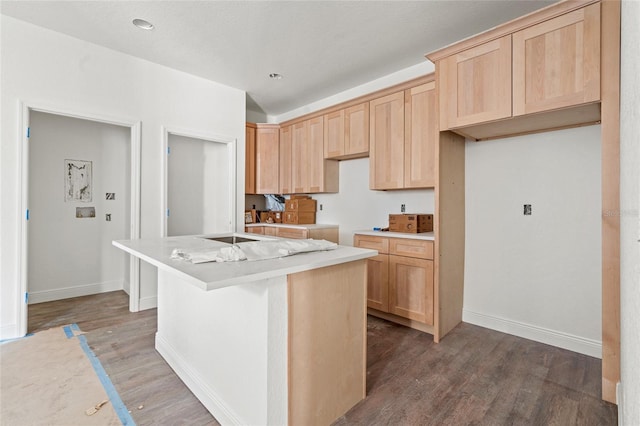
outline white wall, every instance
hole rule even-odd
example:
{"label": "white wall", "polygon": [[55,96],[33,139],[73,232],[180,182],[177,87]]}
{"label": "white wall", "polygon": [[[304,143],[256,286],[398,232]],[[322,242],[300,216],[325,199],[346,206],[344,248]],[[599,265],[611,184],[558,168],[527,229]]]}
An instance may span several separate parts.
{"label": "white wall", "polygon": [[[316,194],[312,196],[318,202],[318,210],[316,214],[316,222],[326,224],[339,224],[339,243],[345,245],[353,245],[353,232],[360,230],[370,230],[374,227],[388,227],[388,214],[401,212],[401,204],[406,204],[406,213],[434,213],[434,195],[433,190],[417,190],[375,191],[369,189],[369,158],[341,161],[339,167],[340,178],[338,194]],[[321,203],[324,210],[319,210]]]}
{"label": "white wall", "polygon": [[[244,156],[245,92],[158,65],[1,15],[1,140],[2,178],[0,196],[3,200],[0,213],[1,242],[0,281],[0,338],[17,337],[19,308],[22,299],[18,277],[19,265],[18,241],[23,212],[19,211],[20,202],[19,147],[22,129],[18,129],[19,101],[44,104],[80,113],[113,117],[142,122],[141,158],[141,237],[157,237],[161,235],[161,184],[162,126],[192,130],[194,134],[214,134],[237,140],[237,193],[244,193]],[[143,263],[141,267],[141,295],[143,306],[154,306],[156,297],[156,269]],[[239,197],[237,208],[237,221],[241,224],[244,200]]]}
{"label": "white wall", "polygon": [[168,138],[169,153],[168,160],[168,204],[170,212],[167,222],[167,236],[232,232],[232,216],[230,203],[231,185],[236,179],[230,175],[229,148],[227,144],[170,134]]}
{"label": "white wall", "polygon": [[621,387],[619,395],[619,420],[621,425],[640,425],[640,371],[637,366],[640,355],[640,176],[640,145],[637,138],[640,133],[640,83],[638,79],[640,72],[640,57],[637,44],[640,37],[640,29],[637,24],[640,20],[640,3],[635,1],[622,1],[621,80],[621,267]]}
{"label": "white wall", "polygon": [[[551,132],[466,144],[466,233],[464,307],[463,320],[595,356],[601,357],[601,176],[600,125]],[[532,216],[523,215],[523,204],[532,204]]]}
{"label": "white wall", "polygon": [[[29,148],[29,194],[28,287],[30,303],[34,303],[121,289],[128,283],[128,255],[112,246],[111,241],[115,239],[128,239],[130,223],[130,132],[128,128],[49,114],[35,112],[31,113]],[[64,159],[92,161],[92,202],[64,201]],[[95,207],[96,218],[76,218],[76,207]],[[105,200],[105,192],[115,192],[115,200]],[[107,222],[104,216],[111,213],[111,221]]]}

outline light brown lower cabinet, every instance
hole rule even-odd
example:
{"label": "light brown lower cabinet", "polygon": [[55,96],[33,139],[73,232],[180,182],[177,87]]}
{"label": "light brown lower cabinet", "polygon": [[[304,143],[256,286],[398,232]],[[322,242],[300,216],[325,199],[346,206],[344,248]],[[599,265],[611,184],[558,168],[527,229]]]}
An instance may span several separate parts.
{"label": "light brown lower cabinet", "polygon": [[273,236],[281,238],[296,239],[314,239],[318,240],[322,239],[333,242],[338,243],[339,237],[339,230],[338,226],[332,226],[320,228],[290,227],[283,225],[272,225],[270,226],[253,226],[245,227],[245,232],[250,233],[268,236]]}
{"label": "light brown lower cabinet", "polygon": [[[433,241],[428,240],[382,237],[363,235],[354,235],[354,246],[363,248],[376,249],[380,255],[368,259],[367,304],[370,313],[393,321],[399,318],[410,320],[411,322],[398,321],[402,324],[412,326],[412,322],[418,322],[427,326],[434,326],[434,282]],[[429,332],[433,329],[422,327],[414,327]]]}

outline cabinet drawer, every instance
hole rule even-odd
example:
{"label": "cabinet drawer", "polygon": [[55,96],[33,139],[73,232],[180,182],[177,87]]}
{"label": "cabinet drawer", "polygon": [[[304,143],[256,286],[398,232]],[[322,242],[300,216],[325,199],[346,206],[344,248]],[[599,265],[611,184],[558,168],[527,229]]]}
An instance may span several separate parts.
{"label": "cabinet drawer", "polygon": [[282,238],[301,239],[308,239],[308,230],[304,229],[288,228],[277,228],[277,236]]}
{"label": "cabinet drawer", "polygon": [[277,234],[277,228],[271,227],[263,227],[263,234],[269,236],[276,236]]}
{"label": "cabinet drawer", "polygon": [[255,227],[245,227],[245,232],[249,233],[258,234],[264,234],[264,227],[262,226],[259,226]]}
{"label": "cabinet drawer", "polygon": [[389,253],[394,255],[425,259],[433,259],[434,250],[433,241],[410,239],[391,238],[389,241]]}
{"label": "cabinet drawer", "polygon": [[385,254],[389,253],[389,239],[380,237],[361,235],[354,235],[354,246],[357,247],[370,249],[377,250],[381,254]]}

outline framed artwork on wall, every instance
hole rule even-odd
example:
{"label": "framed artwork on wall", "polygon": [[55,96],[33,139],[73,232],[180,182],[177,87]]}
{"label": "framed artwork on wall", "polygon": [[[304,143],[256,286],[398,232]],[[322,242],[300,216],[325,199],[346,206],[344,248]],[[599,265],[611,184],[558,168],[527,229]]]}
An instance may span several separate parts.
{"label": "framed artwork on wall", "polygon": [[90,161],[65,159],[64,162],[65,184],[65,202],[69,201],[92,202],[92,162]]}

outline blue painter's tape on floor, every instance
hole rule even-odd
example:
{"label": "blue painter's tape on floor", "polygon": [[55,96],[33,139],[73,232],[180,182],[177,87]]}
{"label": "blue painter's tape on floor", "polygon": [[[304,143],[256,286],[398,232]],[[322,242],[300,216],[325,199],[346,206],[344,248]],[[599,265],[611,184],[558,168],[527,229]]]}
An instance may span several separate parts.
{"label": "blue painter's tape on floor", "polygon": [[66,336],[69,340],[70,339],[74,337],[73,331],[72,333],[71,328],[70,326],[64,326],[63,329]]}
{"label": "blue painter's tape on floor", "polygon": [[[91,349],[84,335],[77,335],[81,346],[87,356],[104,388],[110,401],[118,416],[122,424],[126,426],[136,426],[128,410],[123,402],[96,355]],[[80,331],[77,325],[73,324],[75,330]]]}

